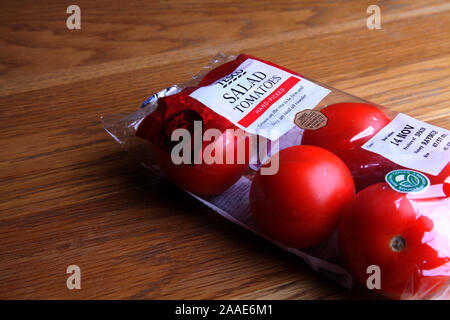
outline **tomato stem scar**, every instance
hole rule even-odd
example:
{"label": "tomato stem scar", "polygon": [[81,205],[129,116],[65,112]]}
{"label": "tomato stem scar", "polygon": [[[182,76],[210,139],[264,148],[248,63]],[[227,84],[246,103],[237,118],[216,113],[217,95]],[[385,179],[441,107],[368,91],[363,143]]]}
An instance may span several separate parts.
{"label": "tomato stem scar", "polygon": [[406,246],[406,240],[400,235],[396,235],[391,239],[390,244],[391,249],[396,252],[400,252],[404,250]]}

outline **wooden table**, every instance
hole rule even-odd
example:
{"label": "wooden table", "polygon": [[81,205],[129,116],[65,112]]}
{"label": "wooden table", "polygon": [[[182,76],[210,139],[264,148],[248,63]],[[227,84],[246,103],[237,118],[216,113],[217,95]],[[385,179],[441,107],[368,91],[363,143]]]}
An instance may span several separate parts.
{"label": "wooden table", "polygon": [[[44,5],[33,1],[4,1],[0,5],[0,107],[0,298],[104,298],[108,299],[129,298],[197,298],[337,299],[356,297],[325,277],[314,272],[302,261],[224,219],[172,185],[153,176],[130,157],[103,131],[99,115],[135,111],[147,96],[174,83],[185,81],[218,52],[252,54],[272,61],[345,91],[440,126],[449,128],[450,72],[450,4],[445,1],[254,1],[217,1],[211,4],[206,1],[46,1]],[[81,30],[66,29],[66,7],[74,2],[81,8]],[[381,9],[381,30],[366,28],[367,6],[377,3]],[[81,290],[68,290],[66,268],[74,264],[81,267]]]}

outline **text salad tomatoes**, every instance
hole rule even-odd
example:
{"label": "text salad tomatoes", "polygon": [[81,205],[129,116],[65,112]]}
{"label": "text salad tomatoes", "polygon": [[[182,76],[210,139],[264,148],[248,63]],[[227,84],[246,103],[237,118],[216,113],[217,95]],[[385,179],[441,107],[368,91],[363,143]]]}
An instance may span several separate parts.
{"label": "text salad tomatoes", "polygon": [[299,248],[304,248],[319,244],[328,238],[335,229],[340,212],[354,198],[354,184],[349,170],[339,158],[327,150],[312,146],[293,146],[279,151],[279,171],[273,175],[262,175],[260,170],[253,179],[250,194],[250,205],[253,219],[261,231],[273,239],[287,246]]}

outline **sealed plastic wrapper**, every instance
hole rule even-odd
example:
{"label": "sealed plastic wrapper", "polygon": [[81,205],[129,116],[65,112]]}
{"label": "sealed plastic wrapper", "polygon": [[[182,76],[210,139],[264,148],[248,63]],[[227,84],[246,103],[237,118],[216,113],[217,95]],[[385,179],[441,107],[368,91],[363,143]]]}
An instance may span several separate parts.
{"label": "sealed plastic wrapper", "polygon": [[227,219],[266,238],[286,250],[304,259],[310,266],[334,279],[347,288],[360,284],[384,296],[395,299],[446,299],[450,293],[450,131],[373,104],[307,78],[295,72],[258,58],[243,54],[236,56],[217,55],[204,70],[183,85],[175,85],[152,96],[144,102],[139,110],[129,115],[103,116],[106,131],[146,167],[166,177]]}

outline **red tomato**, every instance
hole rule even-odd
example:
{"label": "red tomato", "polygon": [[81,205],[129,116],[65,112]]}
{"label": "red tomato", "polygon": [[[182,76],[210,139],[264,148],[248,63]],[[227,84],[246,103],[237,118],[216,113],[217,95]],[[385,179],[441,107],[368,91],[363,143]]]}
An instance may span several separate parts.
{"label": "red tomato", "polygon": [[433,198],[423,199],[417,198],[417,194],[400,193],[392,189],[385,183],[378,183],[359,192],[352,203],[340,218],[338,230],[339,245],[346,263],[355,276],[365,285],[368,278],[371,274],[367,272],[367,268],[372,265],[379,266],[381,274],[381,288],[377,291],[391,298],[426,298],[450,282],[450,231],[448,227],[450,223],[450,198]]}
{"label": "red tomato", "polygon": [[317,130],[307,130],[304,134],[303,139],[303,143],[319,146],[331,151],[344,150],[350,150],[359,147],[369,140],[376,133],[391,121],[384,112],[374,105],[363,103],[337,103],[328,106],[320,110],[328,119],[327,125]]}
{"label": "red tomato", "polygon": [[339,158],[327,150],[312,146],[293,146],[279,151],[279,171],[273,175],[261,175],[261,170],[256,174],[252,183],[250,194],[250,206],[254,221],[262,232],[278,242],[291,247],[304,248],[319,244],[328,238],[334,230],[340,213],[343,207],[351,201],[354,195],[354,184],[349,170]]}
{"label": "red tomato", "polygon": [[346,163],[353,175],[355,180],[356,189],[359,190],[368,185],[384,180],[384,175],[390,171],[398,168],[398,166],[381,156],[361,148],[361,146],[377,133],[381,129],[391,121],[386,114],[380,109],[374,105],[362,103],[337,103],[325,107],[320,111],[329,118],[327,125],[317,130],[306,130],[303,136],[302,144],[319,146],[328,150],[336,154]]}
{"label": "red tomato", "polygon": [[[207,157],[203,159],[202,164],[174,164],[169,153],[155,146],[156,158],[158,165],[161,170],[172,182],[190,192],[199,196],[211,196],[219,194],[225,191],[238,180],[244,174],[248,167],[249,163],[249,155],[251,146],[249,136],[238,136],[227,130],[218,140],[210,143],[205,143],[201,151],[203,155],[206,148],[215,149],[215,153],[221,151],[223,156],[222,163],[215,163],[207,164],[207,161],[212,160],[215,154],[214,152],[208,153]],[[244,163],[238,162],[238,158],[237,154],[238,150],[245,150],[246,155]],[[227,153],[234,155],[233,163],[226,163],[226,157]]]}

